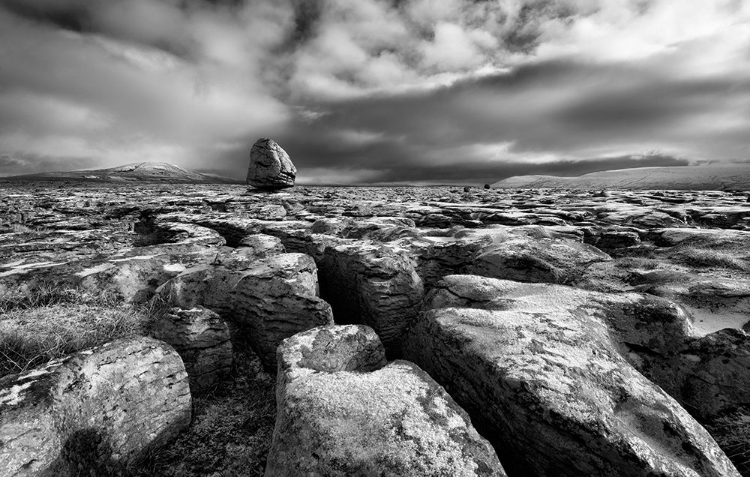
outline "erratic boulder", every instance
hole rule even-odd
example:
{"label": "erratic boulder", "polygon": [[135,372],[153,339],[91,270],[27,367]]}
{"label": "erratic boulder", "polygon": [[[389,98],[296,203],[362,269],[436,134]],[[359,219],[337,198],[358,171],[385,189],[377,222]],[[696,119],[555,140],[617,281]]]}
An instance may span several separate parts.
{"label": "erratic boulder", "polygon": [[522,283],[470,276],[448,276],[425,300],[424,311],[404,342],[404,354],[432,375],[474,417],[474,421],[496,448],[504,466],[515,475],[534,476],[670,476],[679,477],[739,476],[735,468],[705,429],[669,395],[634,369],[620,353],[627,353],[626,343],[658,352],[677,347],[690,330],[686,315],[668,303],[636,294],[602,294],[556,285]]}
{"label": "erratic boulder", "polygon": [[140,461],[152,447],[167,443],[191,422],[191,398],[187,375],[179,355],[169,345],[151,338],[140,337],[120,340],[52,362],[46,366],[21,375],[0,380],[0,476],[34,476],[121,475]]}
{"label": "erratic boulder", "polygon": [[475,431],[467,415],[435,381],[413,363],[397,361],[386,364],[384,349],[373,329],[365,326],[348,325],[319,327],[286,339],[279,348],[277,384],[277,420],[265,475],[269,477],[306,475],[339,477],[358,476],[506,476],[491,445]]}
{"label": "erratic boulder", "polygon": [[266,138],[261,138],[256,141],[251,150],[250,155],[250,162],[247,177],[247,184],[260,189],[276,189],[292,187],[294,186],[297,171],[288,154],[273,140]]}

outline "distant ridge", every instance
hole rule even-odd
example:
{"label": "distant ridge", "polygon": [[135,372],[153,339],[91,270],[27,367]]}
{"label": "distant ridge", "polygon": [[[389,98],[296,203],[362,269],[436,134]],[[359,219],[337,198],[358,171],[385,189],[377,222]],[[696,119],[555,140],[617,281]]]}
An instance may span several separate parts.
{"label": "distant ridge", "polygon": [[492,184],[493,188],[510,189],[581,189],[588,190],[603,189],[638,190],[750,190],[750,163],[747,164],[635,168],[595,172],[576,177],[565,177],[538,175],[518,176],[511,177]]}
{"label": "distant ridge", "polygon": [[192,183],[215,184],[241,184],[245,181],[219,176],[194,172],[171,164],[160,162],[139,162],[106,169],[60,172],[48,172],[5,177],[0,177],[0,181],[76,181],[114,183],[142,182],[151,183],[155,182],[164,183]]}

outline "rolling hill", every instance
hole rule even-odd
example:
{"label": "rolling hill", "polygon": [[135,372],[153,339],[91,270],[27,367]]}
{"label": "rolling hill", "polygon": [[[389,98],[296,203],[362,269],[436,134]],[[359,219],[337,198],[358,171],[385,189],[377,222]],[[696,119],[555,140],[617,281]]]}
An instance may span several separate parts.
{"label": "rolling hill", "polygon": [[608,189],[631,190],[750,190],[750,163],[743,164],[669,167],[648,167],[595,172],[576,177],[564,177],[540,175],[514,176],[492,184],[493,188],[514,189],[537,188],[560,189]]}
{"label": "rolling hill", "polygon": [[0,178],[0,181],[9,181],[13,182],[26,181],[75,181],[117,183],[137,182],[192,183],[219,184],[243,184],[243,180],[194,172],[171,164],[159,162],[140,162],[107,169],[60,172],[48,172],[5,177]]}

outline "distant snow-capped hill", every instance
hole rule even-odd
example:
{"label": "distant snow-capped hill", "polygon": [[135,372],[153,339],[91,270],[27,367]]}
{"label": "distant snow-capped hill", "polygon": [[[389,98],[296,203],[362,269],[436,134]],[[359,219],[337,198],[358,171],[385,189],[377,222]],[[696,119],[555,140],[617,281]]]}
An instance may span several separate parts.
{"label": "distant snow-capped hill", "polygon": [[111,182],[115,183],[132,182],[196,183],[217,184],[241,184],[245,181],[210,174],[206,174],[190,171],[175,165],[161,162],[143,162],[127,164],[122,166],[106,169],[60,172],[49,172],[23,175],[0,178],[0,180],[15,181],[61,181],[66,180],[96,182]]}
{"label": "distant snow-capped hill", "polygon": [[538,175],[515,176],[493,183],[492,187],[506,189],[544,188],[555,189],[590,189],[649,190],[659,189],[664,190],[750,190],[750,163],[746,164],[691,166],[667,167],[650,167],[614,170],[591,173],[576,177],[565,177]]}

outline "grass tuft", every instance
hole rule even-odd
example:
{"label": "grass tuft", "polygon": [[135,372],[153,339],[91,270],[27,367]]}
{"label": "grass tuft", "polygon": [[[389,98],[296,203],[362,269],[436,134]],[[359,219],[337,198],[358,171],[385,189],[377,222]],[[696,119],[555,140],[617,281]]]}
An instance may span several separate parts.
{"label": "grass tuft", "polygon": [[673,258],[689,266],[709,268],[722,268],[743,271],[750,271],[750,262],[743,258],[738,258],[735,254],[708,248],[686,247],[679,250],[672,255]]}
{"label": "grass tuft", "polygon": [[734,412],[716,419],[705,425],[706,428],[738,470],[742,476],[750,476],[750,409],[742,408]]}
{"label": "grass tuft", "polygon": [[96,296],[74,289],[48,286],[44,285],[27,295],[8,297],[0,300],[0,377],[23,372],[45,364],[51,360],[123,337],[144,334],[152,315],[152,309],[124,304],[115,295],[105,294]]}
{"label": "grass tuft", "polygon": [[10,294],[0,297],[0,314],[8,313],[13,311],[30,309],[63,304],[94,304],[102,306],[113,306],[120,303],[120,297],[113,293],[104,293],[95,295],[84,292],[76,288],[61,286],[46,282],[42,282],[34,287],[30,292]]}

